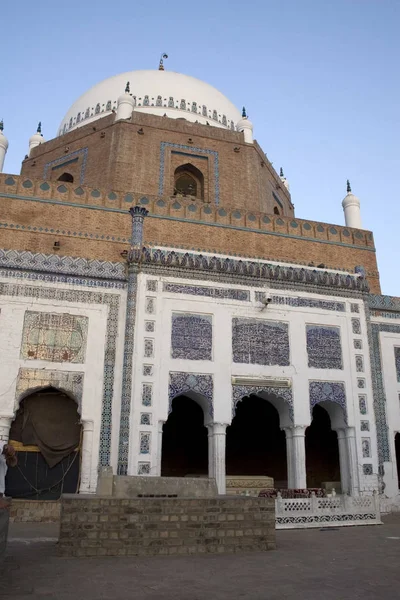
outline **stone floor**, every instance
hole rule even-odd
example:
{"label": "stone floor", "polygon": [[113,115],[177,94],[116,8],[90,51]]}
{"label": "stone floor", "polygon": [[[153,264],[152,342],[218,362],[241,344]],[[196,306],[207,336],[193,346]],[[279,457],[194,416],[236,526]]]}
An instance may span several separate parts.
{"label": "stone floor", "polygon": [[377,600],[400,597],[400,515],[387,517],[383,526],[353,527],[336,529],[277,531],[277,550],[265,553],[251,553],[231,555],[155,558],[62,559],[56,556],[56,542],[57,530],[54,525],[16,523],[11,526],[7,556],[0,568],[0,598],[12,600],[99,600],[103,599],[122,600],[130,599],[139,600],[292,600]]}

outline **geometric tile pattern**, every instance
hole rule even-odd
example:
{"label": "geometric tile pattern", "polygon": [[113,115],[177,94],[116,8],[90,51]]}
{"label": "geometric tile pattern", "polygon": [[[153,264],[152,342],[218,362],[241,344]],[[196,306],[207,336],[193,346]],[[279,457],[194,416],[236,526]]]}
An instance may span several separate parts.
{"label": "geometric tile pattern", "polygon": [[37,312],[25,311],[23,333],[20,355],[22,359],[31,360],[40,360],[58,362],[85,363],[85,355],[88,325],[88,318],[83,316],[70,314]]}
{"label": "geometric tile pattern", "polygon": [[138,475],[149,475],[150,473],[150,462],[139,462],[138,465]]}
{"label": "geometric tile pattern", "polygon": [[352,313],[359,313],[359,304],[355,303],[351,303],[350,305],[350,309]]}
{"label": "geometric tile pattern", "polygon": [[358,355],[355,357],[356,371],[357,372],[363,372],[364,370],[364,361],[362,356]]}
{"label": "geometric tile pattern", "polygon": [[364,464],[363,467],[363,474],[366,475],[372,475],[373,473],[373,468],[372,464]]}
{"label": "geometric tile pattern", "polygon": [[172,402],[174,398],[192,391],[202,396],[206,400],[208,407],[208,413],[212,418],[214,413],[213,404],[213,375],[180,372],[170,372],[169,377],[169,414],[172,409]]}
{"label": "geometric tile pattern", "polygon": [[157,290],[157,280],[147,280],[146,283],[146,287],[147,291],[156,292]]}
{"label": "geometric tile pattern", "polygon": [[395,347],[394,349],[395,365],[396,369],[397,381],[400,382],[400,347]]}
{"label": "geometric tile pattern", "polygon": [[370,429],[369,421],[363,420],[360,423],[360,427],[361,431],[369,431]]}
{"label": "geometric tile pattern", "polygon": [[352,330],[353,334],[360,335],[361,333],[361,326],[360,319],[356,318],[352,318],[351,320],[352,324]]}
{"label": "geometric tile pattern", "polygon": [[172,320],[171,345],[171,357],[175,359],[198,360],[212,360],[212,319],[211,315],[206,315],[183,313],[172,313]]}
{"label": "geometric tile pattern", "polygon": [[[292,297],[271,295],[271,304],[286,305],[294,307],[302,307],[315,308],[333,311],[345,312],[345,304],[341,302],[321,300],[317,299],[300,297]],[[265,292],[255,292],[255,297],[256,301],[264,301],[267,295]]]}
{"label": "geometric tile pattern", "polygon": [[344,383],[327,381],[309,381],[309,394],[311,415],[315,405],[325,401],[333,402],[339,405],[343,410],[345,423],[347,423],[347,410],[345,386]]}
{"label": "geometric tile pattern", "polygon": [[149,454],[150,452],[150,447],[151,433],[147,432],[141,432],[140,435],[140,454]]}
{"label": "geometric tile pattern", "polygon": [[141,413],[140,418],[140,424],[143,425],[151,425],[151,414],[149,413]]}
{"label": "geometric tile pattern", "polygon": [[232,419],[235,415],[238,402],[242,401],[244,397],[248,397],[252,395],[257,395],[262,392],[274,395],[285,402],[288,406],[289,410],[289,415],[292,422],[294,418],[293,397],[292,389],[290,388],[277,387],[265,385],[260,386],[248,385],[232,385]]}
{"label": "geometric tile pattern", "polygon": [[323,326],[310,325],[306,325],[307,348],[308,356],[308,368],[334,369],[343,369],[340,333],[340,328]]}
{"label": "geometric tile pattern", "polygon": [[360,395],[359,398],[359,408],[360,414],[365,415],[366,415],[368,411],[367,406],[367,401],[366,396],[362,395]]}
{"label": "geometric tile pattern", "polygon": [[143,383],[142,386],[142,405],[145,406],[151,406],[152,404],[153,385],[150,383]]}
{"label": "geometric tile pattern", "polygon": [[369,458],[371,455],[370,438],[362,438],[362,454],[363,458]]}
{"label": "geometric tile pattern", "polygon": [[73,152],[65,155],[60,158],[51,161],[45,164],[43,174],[43,179],[47,179],[47,173],[49,168],[54,166],[58,164],[62,164],[67,161],[82,154],[83,156],[79,181],[80,185],[84,184],[85,173],[88,154],[88,148],[87,147],[80,149]]}
{"label": "geometric tile pattern", "polygon": [[227,299],[243,301],[250,301],[250,293],[248,290],[228,288],[207,287],[176,283],[163,283],[163,292],[177,293],[201,296],[219,299]]}
{"label": "geometric tile pattern", "polygon": [[289,366],[289,347],[288,324],[275,321],[267,321],[263,319],[239,318],[232,318],[232,340],[233,362],[251,364]]}

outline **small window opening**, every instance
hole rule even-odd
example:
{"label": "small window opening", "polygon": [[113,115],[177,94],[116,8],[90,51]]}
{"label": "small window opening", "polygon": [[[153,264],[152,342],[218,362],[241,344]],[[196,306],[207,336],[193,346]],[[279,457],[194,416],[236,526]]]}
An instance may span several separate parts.
{"label": "small window opening", "polygon": [[280,215],[279,209],[275,206],[274,209],[274,214],[276,215]]}
{"label": "small window opening", "polygon": [[70,173],[64,172],[58,179],[58,181],[73,183],[74,182],[74,178]]}

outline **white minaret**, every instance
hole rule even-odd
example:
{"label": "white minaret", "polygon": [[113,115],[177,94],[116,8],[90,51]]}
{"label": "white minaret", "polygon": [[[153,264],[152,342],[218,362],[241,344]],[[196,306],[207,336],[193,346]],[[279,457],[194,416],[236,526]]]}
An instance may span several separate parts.
{"label": "white minaret", "polygon": [[244,141],[247,143],[253,143],[253,125],[251,121],[247,117],[246,110],[243,106],[242,114],[242,118],[238,121],[237,126],[237,130],[244,133]]}
{"label": "white minaret", "polygon": [[280,179],[283,184],[288,191],[290,192],[290,187],[288,183],[287,179],[284,174],[282,167],[280,169]]}
{"label": "white minaret", "polygon": [[347,180],[347,194],[342,203],[343,208],[345,217],[345,226],[353,228],[362,229],[360,209],[360,200],[351,192],[351,188],[349,180]]}
{"label": "white minaret", "polygon": [[9,143],[6,137],[3,133],[4,124],[2,119],[0,122],[0,173],[2,173],[5,159]]}
{"label": "white minaret", "polygon": [[129,82],[127,82],[124,94],[119,97],[117,101],[117,109],[116,116],[115,120],[125,120],[131,118],[132,113],[134,108],[134,100],[130,93],[130,86]]}
{"label": "white minaret", "polygon": [[39,122],[37,130],[37,132],[32,136],[31,137],[29,141],[29,151],[28,156],[30,156],[33,149],[41,144],[45,141],[41,132],[41,122]]}

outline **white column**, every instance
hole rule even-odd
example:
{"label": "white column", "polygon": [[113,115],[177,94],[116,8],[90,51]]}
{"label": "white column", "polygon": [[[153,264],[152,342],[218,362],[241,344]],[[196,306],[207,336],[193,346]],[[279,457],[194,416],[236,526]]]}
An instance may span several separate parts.
{"label": "white column", "polygon": [[288,428],[284,428],[285,433],[286,437],[286,445],[287,467],[287,483],[288,489],[294,489],[295,487],[294,483],[293,462],[293,447],[292,428],[286,427]]}
{"label": "white column", "polygon": [[305,436],[306,426],[294,426],[292,429],[292,453],[293,476],[294,488],[299,489],[303,489],[307,487],[306,474]]}
{"label": "white column", "polygon": [[91,472],[92,460],[93,438],[93,430],[94,426],[93,421],[89,420],[82,421],[82,430],[83,428],[82,437],[81,460],[81,478],[79,492],[82,493],[95,493],[95,489],[91,489]]}
{"label": "white column", "polygon": [[218,493],[223,496],[226,492],[226,467],[225,460],[226,438],[226,430],[227,424],[219,423],[214,423],[213,428],[213,448],[212,453],[213,467],[212,471],[216,480]]}
{"label": "white column", "polygon": [[215,478],[214,459],[214,451],[213,428],[213,424],[209,424],[211,425],[207,425],[208,435],[208,477],[211,478]]}
{"label": "white column", "polygon": [[9,433],[12,421],[13,421],[13,417],[9,417],[4,416],[0,417],[0,441],[8,441],[9,437]]}
{"label": "white column", "polygon": [[350,494],[350,487],[348,465],[348,460],[347,443],[344,429],[337,429],[337,431],[339,454],[340,470],[341,482],[342,494]]}
{"label": "white column", "polygon": [[358,466],[357,455],[356,436],[354,427],[347,427],[345,430],[345,434],[347,450],[348,466],[349,481],[350,493],[353,496],[359,496],[359,485]]}
{"label": "white column", "polygon": [[0,173],[4,172],[3,171],[4,163],[8,147],[8,141],[3,132],[2,121],[0,124]]}
{"label": "white column", "polygon": [[158,421],[157,442],[156,468],[155,471],[156,476],[160,477],[161,475],[162,450],[163,432],[164,421],[159,420],[161,421]]}

